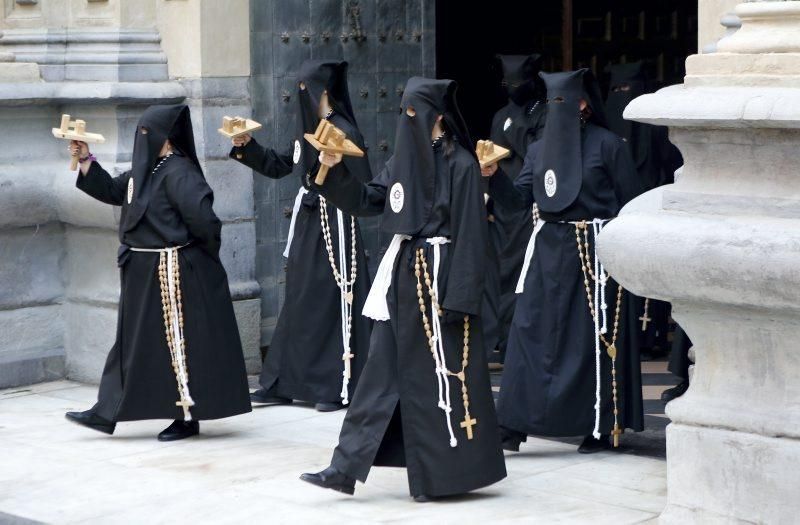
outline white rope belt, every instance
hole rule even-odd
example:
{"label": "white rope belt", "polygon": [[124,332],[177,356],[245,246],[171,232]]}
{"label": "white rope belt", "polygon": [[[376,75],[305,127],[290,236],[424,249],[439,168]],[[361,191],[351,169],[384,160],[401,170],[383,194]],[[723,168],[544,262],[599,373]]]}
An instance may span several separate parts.
{"label": "white rope belt", "polygon": [[293,206],[286,246],[282,257],[288,258],[295,231],[296,220],[302,203],[303,196],[309,192],[306,188],[301,186],[295,198]]}
{"label": "white rope belt", "polygon": [[167,343],[170,353],[180,399],[175,405],[182,407],[185,421],[193,421],[189,408],[195,404],[189,390],[189,381],[185,350],[186,344],[183,332],[184,323],[183,316],[182,296],[180,288],[180,269],[178,255],[178,251],[188,245],[156,249],[129,247],[132,252],[160,253],[159,270],[159,277]]}
{"label": "white rope belt", "polygon": [[[351,375],[351,359],[354,357],[350,349],[352,316],[353,292],[355,282],[350,283],[347,279],[347,246],[344,233],[345,227],[343,212],[337,208],[337,216],[339,251],[339,266],[341,270],[342,280],[340,290],[341,328],[342,332],[344,369],[342,375],[342,388],[340,396],[344,405],[349,404],[349,382]],[[357,261],[353,260],[350,265],[355,265]],[[355,217],[350,219],[355,222]]]}
{"label": "white rope belt", "polygon": [[[438,386],[438,406],[444,413],[450,437],[449,445],[456,448],[457,443],[452,426],[451,415],[452,409],[450,395],[450,388],[441,325],[441,319],[436,311],[431,311],[433,339],[437,348],[434,353],[435,363],[435,370]],[[433,286],[432,291],[434,302],[431,304],[440,304],[438,289],[438,280],[441,256],[440,246],[452,242],[447,237],[432,237],[425,241],[433,246]]]}

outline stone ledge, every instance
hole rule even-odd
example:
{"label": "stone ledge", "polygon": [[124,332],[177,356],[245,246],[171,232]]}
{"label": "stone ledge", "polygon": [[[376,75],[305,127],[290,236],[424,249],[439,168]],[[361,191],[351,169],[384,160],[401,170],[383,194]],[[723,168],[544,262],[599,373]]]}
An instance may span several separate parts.
{"label": "stone ledge", "polygon": [[27,350],[23,352],[5,352],[0,355],[0,388],[7,388],[61,379],[65,377],[66,367],[66,360],[64,348],[57,348],[49,350],[42,350],[34,352]]}
{"label": "stone ledge", "polygon": [[34,63],[28,63],[6,62],[0,60],[0,83],[15,83],[41,82],[40,71],[38,65]]}
{"label": "stone ledge", "polygon": [[[800,294],[800,274],[793,270],[800,245],[800,231],[795,220],[750,216],[715,216],[653,210],[627,213],[612,221],[602,232],[598,246],[600,258],[612,276],[637,295],[694,304],[719,304],[748,309],[768,309],[788,315],[800,315],[800,304],[796,301]],[[637,252],[648,253],[647,257],[630,258],[629,246],[637,246]],[[674,278],[677,270],[682,274],[680,279]],[[774,232],[783,232],[779,237]]]}
{"label": "stone ledge", "polygon": [[58,105],[65,104],[109,105],[130,104],[141,105],[179,103],[186,98],[186,89],[178,82],[170,81],[168,82],[65,82],[15,83],[0,83],[0,106]]}
{"label": "stone ledge", "polygon": [[679,127],[738,128],[800,129],[800,89],[781,87],[743,86],[715,87],[675,85],[665,88],[655,93],[638,97],[629,104],[623,113],[625,119],[663,126]]}

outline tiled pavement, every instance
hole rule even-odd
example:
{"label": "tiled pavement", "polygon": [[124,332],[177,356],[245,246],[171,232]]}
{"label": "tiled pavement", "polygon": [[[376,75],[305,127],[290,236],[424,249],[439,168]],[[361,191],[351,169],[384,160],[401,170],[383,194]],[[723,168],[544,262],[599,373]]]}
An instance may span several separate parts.
{"label": "tiled pavement", "polygon": [[[0,392],[0,524],[51,523],[239,523],[246,520],[272,524],[293,523],[374,523],[403,522],[449,524],[492,523],[637,523],[653,521],[665,504],[666,468],[663,459],[663,408],[653,399],[648,403],[648,423],[654,424],[649,433],[625,436],[625,449],[588,456],[576,454],[574,443],[530,438],[519,453],[507,455],[508,479],[471,495],[428,504],[415,504],[409,499],[405,472],[401,469],[374,468],[367,485],[358,485],[355,498],[324,490],[297,481],[298,474],[326,466],[336,441],[344,412],[321,414],[306,406],[264,407],[248,415],[203,424],[202,436],[184,442],[160,443],[153,438],[166,422],[155,421],[120,424],[113,438],[65,422],[64,411],[85,409],[94,402],[96,387],[61,381]],[[652,398],[673,382],[663,376],[666,364],[645,364]]]}

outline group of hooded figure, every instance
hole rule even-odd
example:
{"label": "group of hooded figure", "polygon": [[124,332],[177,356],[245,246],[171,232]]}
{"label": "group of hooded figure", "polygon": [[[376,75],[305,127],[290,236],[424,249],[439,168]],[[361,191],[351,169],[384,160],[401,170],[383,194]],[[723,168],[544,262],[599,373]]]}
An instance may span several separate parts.
{"label": "group of hooded figure", "polygon": [[[121,291],[116,341],[107,358],[96,405],[88,411],[67,413],[68,420],[111,435],[118,421],[173,419],[158,440],[178,440],[198,434],[200,421],[248,413],[252,406],[311,402],[320,412],[348,408],[329,468],[301,476],[301,480],[353,495],[356,480],[364,483],[372,466],[405,466],[411,495],[418,501],[468,492],[497,482],[507,476],[503,450],[517,450],[527,436],[584,436],[583,453],[605,449],[624,429],[643,430],[641,379],[634,310],[642,306],[608,276],[595,253],[596,236],[630,199],[666,180],[649,180],[652,149],[638,143],[637,125],[617,119],[625,139],[612,132],[594,75],[588,70],[540,75],[540,56],[501,56],[509,100],[493,120],[490,140],[512,151],[508,158],[482,169],[456,101],[455,81],[412,77],[402,95],[393,155],[380,173],[373,175],[368,158],[319,152],[303,138],[326,119],[366,152],[349,96],[345,61],[305,61],[297,74],[297,128],[286,152],[265,148],[249,135],[236,138],[229,156],[271,179],[292,175],[299,180],[287,246],[286,299],[262,368],[259,389],[250,394],[226,273],[220,261],[221,223],[213,211],[213,196],[196,155],[188,106],[148,107],[137,125],[131,170],[112,178],[82,143],[72,142],[70,152],[80,157],[77,187],[102,202],[122,207],[119,227]],[[381,216],[381,230],[392,237],[375,274],[370,280],[358,217]],[[641,71],[628,64],[611,89],[629,101],[641,91]],[[487,359],[498,348],[506,360],[496,409]],[[317,185],[314,176],[323,164],[330,169],[326,181]]]}

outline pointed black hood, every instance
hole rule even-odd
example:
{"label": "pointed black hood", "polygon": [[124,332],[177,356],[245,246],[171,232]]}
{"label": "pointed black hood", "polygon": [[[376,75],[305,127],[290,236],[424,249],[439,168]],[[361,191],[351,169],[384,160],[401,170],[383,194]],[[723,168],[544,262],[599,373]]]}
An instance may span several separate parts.
{"label": "pointed black hood", "polygon": [[540,125],[541,120],[538,114],[533,116],[538,104],[544,104],[546,93],[544,82],[539,75],[542,60],[540,55],[497,55],[504,77],[504,83],[510,101],[502,110],[506,117],[502,125],[503,143],[509,146],[520,158],[524,158],[531,136]]}
{"label": "pointed black hood", "polygon": [[466,125],[457,105],[455,94],[457,86],[455,81],[412,77],[408,81],[404,91],[396,130],[394,154],[390,166],[390,180],[381,229],[389,233],[416,235],[428,221],[433,204],[436,176],[436,167],[431,135],[438,115],[442,115],[446,130],[455,141],[474,155],[474,147],[468,134]]}
{"label": "pointed black hood", "polygon": [[305,175],[313,171],[317,163],[318,153],[307,141],[303,140],[303,133],[314,133],[320,121],[319,108],[323,93],[327,92],[329,104],[335,113],[349,123],[354,128],[358,128],[350,100],[347,79],[348,62],[332,60],[306,60],[300,67],[297,77],[297,93],[299,104],[299,109],[294,157],[296,168],[302,170],[300,174]]}
{"label": "pointed black hood", "polygon": [[624,139],[629,145],[634,159],[638,168],[645,164],[650,153],[652,128],[650,125],[630,121],[623,118],[623,111],[631,101],[647,92],[647,85],[643,62],[633,62],[635,63],[613,65],[610,67],[611,79],[609,93],[606,102],[610,130]]}
{"label": "pointed black hood", "polygon": [[529,55],[497,55],[496,57],[499,62],[503,77],[503,83],[509,99],[519,106],[525,106],[532,101],[544,98],[545,90],[544,84],[539,75],[542,64],[542,56],[537,54]]}
{"label": "pointed black hood", "polygon": [[123,229],[127,231],[135,227],[148,207],[152,191],[151,175],[159,160],[158,156],[165,141],[169,139],[176,155],[184,156],[193,162],[202,173],[201,165],[197,157],[189,107],[181,103],[176,105],[157,105],[149,107],[138,121],[132,157],[130,200],[128,209],[123,220]]}
{"label": "pointed black hood", "polygon": [[585,100],[591,109],[590,122],[603,127],[608,127],[598,85],[593,75],[589,69],[582,69],[577,71],[547,74],[541,73],[547,87],[548,113],[543,135],[541,153],[537,158],[534,168],[533,190],[536,203],[541,211],[549,213],[558,213],[570,206],[578,196],[582,185],[582,160],[580,99]]}

